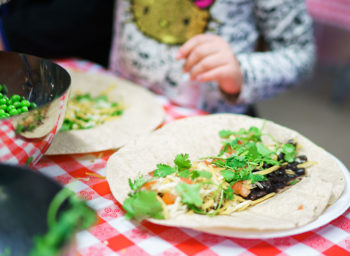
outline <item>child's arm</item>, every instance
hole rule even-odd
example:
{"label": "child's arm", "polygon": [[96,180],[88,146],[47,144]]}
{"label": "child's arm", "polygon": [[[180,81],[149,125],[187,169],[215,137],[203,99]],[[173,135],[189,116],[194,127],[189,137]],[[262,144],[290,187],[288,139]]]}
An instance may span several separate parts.
{"label": "child's arm", "polygon": [[[304,0],[282,0],[278,1],[274,0],[265,0],[263,1],[255,1],[255,14],[257,25],[267,44],[268,48],[268,52],[238,53],[235,58],[231,48],[226,48],[225,43],[219,42],[219,39],[211,41],[211,46],[207,45],[205,50],[204,47],[205,43],[195,43],[198,41],[197,37],[192,38],[179,49],[179,57],[186,57],[185,71],[190,71],[191,76],[203,81],[211,75],[211,79],[217,82],[222,90],[227,93],[231,93],[240,88],[239,84],[242,80],[239,76],[238,68],[239,66],[243,74],[243,84],[241,88],[238,103],[253,103],[264,98],[270,97],[297,83],[300,79],[312,70],[314,62],[314,49],[311,20],[306,11]],[[218,67],[223,59],[231,68],[231,78],[227,80],[228,75],[230,72],[221,68],[221,72],[218,72]],[[216,45],[220,45],[222,59],[214,58],[215,54],[208,49],[218,50]],[[221,81],[231,81],[229,86]],[[215,71],[216,77],[212,76]],[[199,71],[206,71],[200,74]],[[236,65],[238,60],[240,65]],[[205,68],[201,67],[205,63]],[[208,60],[212,60],[210,64]]]}

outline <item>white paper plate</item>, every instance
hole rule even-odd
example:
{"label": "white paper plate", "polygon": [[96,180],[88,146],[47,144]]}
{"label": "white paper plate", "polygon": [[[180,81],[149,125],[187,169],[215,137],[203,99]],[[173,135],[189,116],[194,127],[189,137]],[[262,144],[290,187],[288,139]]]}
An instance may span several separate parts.
{"label": "white paper plate", "polygon": [[327,224],[328,223],[342,215],[350,206],[350,172],[342,162],[337,158],[332,155],[337,161],[341,167],[345,178],[346,183],[344,191],[340,198],[332,205],[325,210],[325,212],[314,221],[308,224],[294,229],[279,231],[246,231],[242,230],[222,229],[215,228],[195,229],[203,232],[225,236],[231,237],[253,239],[262,239],[284,237],[298,234],[313,230]]}

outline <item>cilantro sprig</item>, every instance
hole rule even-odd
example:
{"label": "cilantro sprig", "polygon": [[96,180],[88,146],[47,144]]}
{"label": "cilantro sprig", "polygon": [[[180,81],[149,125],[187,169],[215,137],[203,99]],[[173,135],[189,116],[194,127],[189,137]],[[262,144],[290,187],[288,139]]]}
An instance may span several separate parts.
{"label": "cilantro sprig", "polygon": [[200,207],[203,203],[203,201],[200,195],[200,190],[201,184],[192,184],[180,183],[175,187],[176,191],[180,194],[183,203],[188,205],[193,206]]}
{"label": "cilantro sprig", "polygon": [[130,197],[125,200],[123,204],[123,208],[126,212],[126,218],[129,219],[133,218],[138,219],[144,218],[151,217],[158,219],[164,219],[162,204],[158,201],[156,192],[149,190],[141,190],[136,192]]}
{"label": "cilantro sprig", "polygon": [[296,149],[295,145],[287,143],[288,144],[284,144],[282,148],[282,152],[284,153],[284,159],[289,162],[293,162],[295,159],[296,153]]}
{"label": "cilantro sprig", "polygon": [[[175,186],[175,190],[181,198],[181,202],[196,213],[213,216],[217,214],[222,206],[224,200],[232,200],[234,197],[234,191],[232,187],[238,181],[250,180],[252,184],[261,181],[267,180],[266,176],[254,172],[267,169],[273,166],[279,166],[284,162],[294,162],[296,155],[296,146],[291,143],[277,143],[272,146],[265,146],[262,142],[263,130],[253,126],[248,129],[241,129],[237,132],[226,130],[219,131],[219,136],[224,139],[222,148],[217,156],[206,157],[201,159],[212,159],[211,164],[217,167],[223,168],[220,172],[224,179],[219,185],[210,180],[212,176],[212,172],[201,170],[194,170],[188,154],[178,154],[173,161],[174,165],[158,164],[153,173],[153,177],[147,180],[143,176],[133,181],[129,180],[129,185],[133,191],[124,203],[123,207],[127,212],[126,217],[139,219],[145,217],[164,218],[161,199],[162,194],[154,191],[141,189],[146,183],[156,178],[164,178],[170,175],[175,174],[184,181]],[[218,186],[211,196],[211,199],[216,199],[216,204],[209,210],[205,210],[201,208],[204,202],[200,192],[203,185]],[[279,155],[283,152],[283,160]],[[204,178],[204,180],[198,180],[198,178]],[[293,180],[290,184],[297,182]]]}
{"label": "cilantro sprig", "polygon": [[[44,235],[35,237],[33,247],[29,255],[32,256],[48,256],[59,255],[63,248],[78,231],[89,227],[95,223],[96,219],[95,212],[87,206],[85,202],[74,196],[73,192],[63,188],[54,198],[50,204],[48,211],[47,222],[48,220],[48,232]],[[66,200],[69,204],[69,208],[65,210],[57,217],[58,210]]]}

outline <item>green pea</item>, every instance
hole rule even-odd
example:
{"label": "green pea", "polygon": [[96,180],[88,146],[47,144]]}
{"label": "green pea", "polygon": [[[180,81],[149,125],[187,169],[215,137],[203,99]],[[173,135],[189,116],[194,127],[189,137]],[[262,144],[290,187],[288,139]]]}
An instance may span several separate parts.
{"label": "green pea", "polygon": [[30,102],[26,100],[22,100],[21,103],[22,107],[23,106],[29,107],[30,106]]}
{"label": "green pea", "polygon": [[19,114],[17,113],[19,112],[15,109],[11,109],[9,112],[9,113],[11,116]]}
{"label": "green pea", "polygon": [[18,108],[22,107],[20,102],[19,101],[15,101],[13,104],[13,107],[14,105],[17,109]]}
{"label": "green pea", "polygon": [[15,95],[12,95],[11,99],[13,102],[20,101],[21,98],[22,97],[17,94],[13,94]]}
{"label": "green pea", "polygon": [[28,110],[29,112],[28,107],[24,106],[20,108],[21,113],[28,112]]}
{"label": "green pea", "polygon": [[4,96],[3,93],[0,92],[0,98],[2,98]]}
{"label": "green pea", "polygon": [[4,85],[0,84],[0,92],[3,90],[3,86]]}
{"label": "green pea", "polygon": [[6,97],[5,99],[4,97],[0,99],[0,105],[6,104],[7,102]]}
{"label": "green pea", "polygon": [[1,104],[0,107],[0,109],[2,109],[6,110],[7,109],[7,105],[5,104]]}
{"label": "green pea", "polygon": [[15,106],[11,105],[10,105],[7,107],[7,111],[9,114],[12,109],[16,109]]}
{"label": "green pea", "polygon": [[0,115],[6,113],[4,109],[0,109]]}
{"label": "green pea", "polygon": [[37,104],[35,102],[31,102],[30,105],[31,110],[32,109],[37,108]]}

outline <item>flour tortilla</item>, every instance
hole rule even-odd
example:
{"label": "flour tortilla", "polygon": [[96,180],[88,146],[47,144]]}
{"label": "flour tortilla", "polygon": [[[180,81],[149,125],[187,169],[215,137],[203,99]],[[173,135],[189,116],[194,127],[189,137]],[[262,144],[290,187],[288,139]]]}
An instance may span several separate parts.
{"label": "flour tortilla", "polygon": [[130,140],[146,133],[150,132],[162,123],[164,118],[164,112],[161,105],[153,94],[146,89],[125,80],[117,78],[113,76],[99,73],[93,74],[68,70],[72,78],[71,93],[70,97],[74,97],[78,93],[89,93],[93,97],[98,96],[109,88],[114,88],[108,91],[108,98],[112,101],[121,102],[125,107],[123,114],[116,120],[108,122],[90,129],[76,130],[60,132],[54,137],[53,141],[46,154],[48,155],[61,154],[68,154],[94,152],[112,149],[117,149],[121,147]]}
{"label": "flour tortilla", "polygon": [[[295,139],[302,147],[299,154],[306,154],[309,160],[318,162],[318,164],[307,169],[306,177],[300,182],[283,192],[278,194],[272,198],[241,212],[236,212],[229,216],[219,216],[211,217],[195,214],[191,215],[183,214],[171,219],[163,220],[150,219],[150,221],[158,224],[204,230],[209,229],[226,229],[258,230],[262,231],[290,229],[307,224],[321,215],[327,206],[335,202],[344,191],[345,181],[341,168],[333,157],[323,149],[319,147],[298,133],[292,130],[269,121],[265,121],[263,132],[273,135],[278,141],[285,142],[290,139]],[[151,134],[129,144],[111,156],[107,164],[107,179],[114,197],[121,203],[126,199],[129,192],[128,178],[134,179],[155,169],[158,163],[173,165],[173,160],[178,153],[188,153],[192,161],[203,157],[217,154],[221,146],[221,140],[218,135],[219,130],[226,129],[237,131],[241,128],[248,128],[252,126],[262,127],[264,120],[241,115],[227,114],[218,114],[201,117],[194,117],[172,122]],[[269,137],[263,136],[264,143],[273,143]]]}

